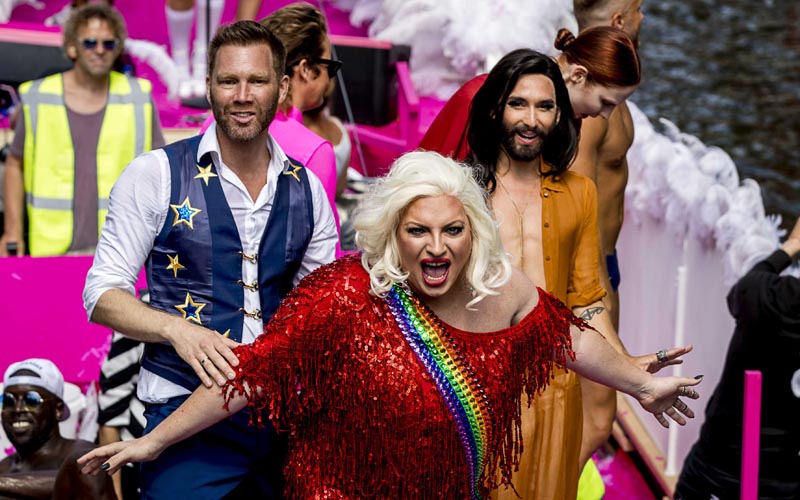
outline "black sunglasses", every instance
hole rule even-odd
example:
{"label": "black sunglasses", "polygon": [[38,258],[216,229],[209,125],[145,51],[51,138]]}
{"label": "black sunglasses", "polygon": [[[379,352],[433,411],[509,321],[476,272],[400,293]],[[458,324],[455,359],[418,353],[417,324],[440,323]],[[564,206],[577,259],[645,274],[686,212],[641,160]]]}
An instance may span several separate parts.
{"label": "black sunglasses", "polygon": [[[40,407],[45,400],[37,391],[28,391],[27,393],[19,396],[25,408],[29,410],[34,410]],[[2,399],[2,404],[4,410],[15,409],[18,401],[17,396],[8,392],[4,392]]]}
{"label": "black sunglasses", "polygon": [[113,51],[117,46],[119,40],[115,39],[99,40],[95,38],[87,38],[80,40],[80,42],[85,50],[95,50],[100,42],[106,51]]}
{"label": "black sunglasses", "polygon": [[326,65],[329,78],[334,78],[341,68],[343,63],[339,60],[330,59],[322,58],[317,58],[316,61],[317,63]]}

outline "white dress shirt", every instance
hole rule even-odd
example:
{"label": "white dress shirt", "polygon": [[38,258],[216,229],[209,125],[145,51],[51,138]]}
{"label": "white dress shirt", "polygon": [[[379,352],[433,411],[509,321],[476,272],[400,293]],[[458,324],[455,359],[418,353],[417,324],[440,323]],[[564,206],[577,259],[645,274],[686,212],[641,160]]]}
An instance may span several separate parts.
{"label": "white dress shirt", "polygon": [[[97,303],[103,293],[111,289],[120,289],[132,294],[140,272],[168,215],[171,190],[171,177],[169,163],[165,152],[159,149],[137,157],[126,167],[111,191],[109,210],[102,229],[93,264],[88,274],[83,295],[84,305],[90,319]],[[270,214],[278,178],[289,160],[278,144],[269,136],[266,146],[272,155],[267,171],[267,181],[254,202],[243,183],[235,173],[222,162],[216,134],[216,126],[212,125],[203,135],[198,150],[198,161],[206,153],[210,153],[226,199],[236,224],[243,251],[251,255],[256,254]],[[311,239],[300,267],[293,280],[294,286],[303,277],[318,267],[333,260],[338,236],[332,212],[322,183],[312,172],[306,169],[312,193],[314,228]],[[152,403],[164,402],[171,397],[188,394],[186,389],[142,368],[139,376],[138,395],[141,400]],[[242,343],[250,343],[263,332],[263,320],[244,315]],[[258,265],[242,258],[242,280],[249,284],[258,280]],[[261,310],[259,293],[245,293],[244,308],[248,311]]]}

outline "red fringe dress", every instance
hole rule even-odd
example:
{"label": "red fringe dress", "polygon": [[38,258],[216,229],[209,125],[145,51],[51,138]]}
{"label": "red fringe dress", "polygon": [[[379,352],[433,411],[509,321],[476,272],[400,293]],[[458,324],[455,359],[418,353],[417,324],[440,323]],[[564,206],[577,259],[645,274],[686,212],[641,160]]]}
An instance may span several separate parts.
{"label": "red fringe dress", "polygon": [[539,304],[519,324],[491,333],[469,333],[444,324],[411,294],[397,286],[384,299],[369,294],[369,277],[357,256],[348,256],[312,273],[283,301],[261,338],[236,350],[240,360],[237,379],[229,383],[228,399],[238,392],[246,393],[253,415],[266,415],[280,432],[288,433],[285,497],[289,499],[481,499],[500,484],[508,484],[521,448],[520,422],[521,394],[532,396],[547,384],[554,363],[563,365],[571,353],[570,325],[584,326],[562,303],[541,289]]}

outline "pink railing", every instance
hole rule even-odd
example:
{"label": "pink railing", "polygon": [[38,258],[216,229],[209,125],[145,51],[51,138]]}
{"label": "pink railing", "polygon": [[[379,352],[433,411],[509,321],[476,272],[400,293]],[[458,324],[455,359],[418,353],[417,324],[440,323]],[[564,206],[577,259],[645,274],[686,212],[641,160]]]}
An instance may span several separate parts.
{"label": "pink railing", "polygon": [[741,500],[757,500],[758,494],[759,462],[762,381],[762,373],[758,371],[745,371],[744,378],[745,378],[743,412],[742,457],[741,482]]}

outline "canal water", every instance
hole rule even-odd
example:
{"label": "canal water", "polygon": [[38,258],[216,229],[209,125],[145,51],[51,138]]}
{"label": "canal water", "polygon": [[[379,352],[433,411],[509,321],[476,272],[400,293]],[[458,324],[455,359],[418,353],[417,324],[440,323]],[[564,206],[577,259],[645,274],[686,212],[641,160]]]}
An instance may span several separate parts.
{"label": "canal water", "polygon": [[753,178],[760,184],[767,213],[780,213],[783,217],[783,227],[789,230],[800,213],[800,1],[791,0],[644,0],[645,17],[640,35],[643,83],[631,99],[652,119],[665,116],[683,131],[695,135],[707,144],[721,147],[729,153],[737,165],[741,178]]}

